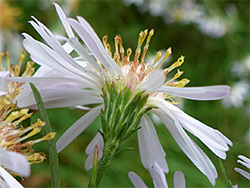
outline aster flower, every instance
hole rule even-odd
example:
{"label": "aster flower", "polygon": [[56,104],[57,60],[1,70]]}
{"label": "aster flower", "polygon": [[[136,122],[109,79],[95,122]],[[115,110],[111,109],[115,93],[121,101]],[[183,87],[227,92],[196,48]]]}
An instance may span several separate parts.
{"label": "aster flower", "polygon": [[[161,168],[161,167],[156,164],[154,168],[149,169],[150,174],[153,180],[154,186],[156,188],[168,188],[168,186],[164,172]],[[147,188],[146,184],[143,181],[137,174],[133,172],[129,172],[128,175],[131,181],[136,188]],[[182,172],[180,171],[176,171],[174,175],[174,188],[185,188],[185,178]]]}
{"label": "aster flower", "polygon": [[242,155],[240,155],[238,156],[239,160],[238,158],[237,162],[243,165],[248,168],[248,172],[245,171],[239,168],[234,168],[236,172],[240,173],[240,174],[249,180],[250,180],[250,172],[249,174],[250,166],[250,159]]}
{"label": "aster flower", "polygon": [[[0,150],[1,154],[0,159],[0,183],[1,187],[7,186],[12,187],[22,187],[10,174],[14,176],[19,176],[28,177],[30,174],[30,164],[40,163],[44,160],[46,155],[42,152],[38,153],[35,153],[32,147],[35,144],[44,140],[52,139],[55,135],[55,133],[51,133],[44,136],[44,137],[33,140],[29,139],[33,136],[39,133],[41,129],[45,124],[40,120],[28,126],[21,125],[22,122],[32,116],[32,113],[28,113],[29,109],[19,109],[16,104],[15,101],[16,96],[20,93],[22,83],[8,82],[8,77],[20,76],[20,70],[24,57],[23,53],[20,57],[19,64],[10,66],[9,59],[9,55],[7,51],[6,55],[7,63],[7,68],[4,68],[2,61],[3,53],[4,52],[0,52],[0,81],[1,85],[0,92],[1,90],[0,103]],[[21,76],[28,76],[32,75],[33,71],[32,64],[28,63],[24,72]]]}
{"label": "aster flower", "polygon": [[[102,120],[102,128],[97,139],[85,150],[88,154],[92,155],[94,145],[104,142],[103,153],[109,150],[104,146],[107,140],[115,144],[113,153],[117,149],[117,145],[135,132],[137,132],[142,163],[147,170],[155,166],[155,162],[161,166],[164,172],[168,173],[168,167],[165,158],[165,153],[160,143],[155,129],[152,122],[146,113],[154,113],[160,118],[185,154],[210,181],[214,186],[217,172],[213,164],[203,151],[192,141],[185,131],[185,129],[197,137],[212,151],[220,158],[225,159],[228,145],[232,145],[231,141],[218,131],[189,116],[176,107],[174,99],[175,96],[196,100],[216,100],[221,99],[230,94],[230,87],[224,85],[203,87],[183,87],[190,81],[186,79],[176,80],[184,73],[178,69],[173,78],[168,78],[168,73],[181,65],[184,61],[183,55],[172,65],[165,69],[161,69],[161,65],[171,54],[171,48],[167,49],[164,57],[162,52],[158,52],[154,62],[145,62],[145,57],[154,31],[145,30],[140,33],[137,47],[133,59],[131,49],[124,50],[122,40],[119,35],[115,37],[115,50],[113,54],[106,35],[103,39],[103,44],[87,21],[81,17],[77,17],[78,20],[67,19],[61,8],[55,3],[56,10],[68,36],[68,37],[56,36],[45,26],[35,18],[30,23],[42,37],[48,45],[39,42],[27,34],[22,34],[25,38],[23,44],[34,62],[42,66],[38,69],[38,74],[30,78],[14,78],[8,80],[34,82],[41,95],[46,108],[52,108],[96,104],[93,108],[70,127],[57,142],[57,151],[60,152],[78,136],[100,115]],[[30,89],[26,84],[17,100],[20,107],[28,106],[36,109],[36,103]],[[83,46],[73,32],[72,27],[79,36],[87,48]],[[71,55],[73,49],[79,56],[75,57]],[[58,41],[63,39],[64,45]],[[141,51],[142,43],[146,43]]]}

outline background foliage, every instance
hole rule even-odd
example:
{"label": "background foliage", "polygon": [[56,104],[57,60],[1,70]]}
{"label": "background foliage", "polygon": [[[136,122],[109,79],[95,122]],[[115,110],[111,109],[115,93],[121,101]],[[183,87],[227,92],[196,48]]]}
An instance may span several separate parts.
{"label": "background foliage", "polygon": [[[205,34],[195,20],[187,22],[182,18],[183,12],[190,13],[193,7],[183,8],[181,1],[172,2],[156,16],[150,8],[151,0],[132,1],[96,1],[72,0],[70,1],[55,1],[61,5],[68,15],[74,18],[78,15],[82,16],[89,22],[100,38],[107,34],[109,38],[109,43],[113,46],[113,39],[116,34],[122,35],[125,48],[136,49],[138,34],[141,30],[154,28],[155,32],[150,47],[148,56],[155,55],[157,51],[171,46],[173,53],[170,62],[174,62],[181,55],[185,55],[185,62],[180,69],[185,71],[184,76],[192,81],[187,86],[217,85],[224,84],[234,87],[237,83],[246,82],[247,84],[233,90],[233,97],[240,101],[239,105],[234,104],[232,97],[223,102],[219,101],[202,102],[187,100],[183,101],[182,108],[186,113],[219,130],[231,140],[234,145],[230,150],[224,164],[230,180],[241,187],[249,187],[249,181],[245,179],[234,171],[233,167],[243,167],[236,163],[237,157],[240,153],[250,158],[249,113],[249,27],[249,1],[190,1],[197,5],[202,7],[202,13],[208,18],[219,17],[227,23],[225,32],[221,37]],[[51,1],[45,0],[26,0],[6,1],[0,0],[18,9],[23,13],[14,19],[21,25],[15,27],[1,28],[1,50],[7,50],[11,52],[13,62],[17,62],[16,54],[24,49],[18,47],[13,39],[17,36],[19,44],[22,40],[21,33],[25,32],[37,39],[41,40],[41,38],[28,22],[34,16],[52,30],[60,34],[64,33]],[[85,149],[100,127],[100,122],[98,118],[93,124],[70,145],[59,154],[62,180],[62,187],[83,187],[87,185],[91,172],[85,170],[84,165],[86,158]],[[134,171],[141,176],[147,185],[153,186],[149,173],[143,168],[139,157],[136,133],[124,143],[122,147],[133,147],[133,150],[120,153],[113,161],[101,184],[104,187],[131,187],[132,185],[127,175],[128,171]],[[187,187],[212,187],[207,179],[189,160],[180,149],[162,123],[158,123],[157,131],[162,144],[166,152],[166,157],[170,170],[167,178],[169,186],[173,186],[173,175],[176,170],[181,170],[185,174]],[[86,112],[73,109],[53,109],[48,111],[51,123],[57,133],[56,140],[60,137],[67,128]],[[32,176],[23,181],[24,187],[50,187],[50,181],[49,164],[47,159],[44,163],[32,165]],[[207,154],[214,163],[219,172],[216,187],[225,187],[225,183],[219,170],[216,156],[211,152],[197,139],[190,135]],[[41,143],[34,149],[47,152],[47,143]],[[33,121],[39,117],[39,113],[32,117]],[[230,15],[230,10],[235,12]],[[27,54],[27,60],[30,60]],[[214,26],[213,22],[210,27]]]}

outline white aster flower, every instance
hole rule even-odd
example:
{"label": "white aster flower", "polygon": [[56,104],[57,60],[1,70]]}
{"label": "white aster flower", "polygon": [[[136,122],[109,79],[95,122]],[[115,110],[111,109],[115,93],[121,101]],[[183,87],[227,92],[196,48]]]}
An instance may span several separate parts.
{"label": "white aster flower", "polygon": [[50,133],[45,136],[41,138],[31,140],[31,137],[39,133],[41,129],[45,124],[40,120],[30,125],[22,125],[22,122],[32,116],[32,113],[28,113],[29,109],[19,109],[14,101],[17,95],[19,94],[22,83],[14,82],[8,82],[9,77],[22,76],[30,76],[34,73],[34,68],[32,68],[32,63],[27,63],[25,71],[21,74],[21,67],[24,57],[22,53],[19,58],[19,63],[15,65],[10,65],[8,52],[6,52],[7,67],[2,62],[4,53],[0,51],[0,188],[19,188],[23,186],[12,176],[19,176],[28,177],[30,174],[30,164],[41,163],[45,158],[45,154],[41,152],[39,154],[34,152],[33,145],[44,140],[52,139],[55,135],[55,133]]}
{"label": "white aster flower", "polygon": [[[209,127],[186,114],[175,106],[174,96],[196,100],[216,100],[221,99],[230,94],[230,87],[226,86],[190,87],[184,87],[190,80],[184,79],[177,81],[183,72],[178,70],[173,78],[166,78],[169,72],[178,67],[185,61],[182,55],[173,65],[163,70],[159,67],[166,60],[171,53],[170,47],[166,52],[164,58],[160,62],[163,52],[158,52],[154,62],[150,64],[144,61],[153,33],[152,29],[148,35],[148,30],[142,31],[139,36],[138,44],[133,61],[131,58],[132,49],[124,50],[121,37],[119,35],[115,37],[115,51],[112,55],[111,48],[107,41],[107,35],[103,39],[103,44],[92,28],[84,18],[77,16],[78,20],[67,19],[61,8],[55,4],[56,10],[65,29],[68,37],[59,37],[67,42],[62,45],[53,33],[45,26],[35,18],[30,23],[48,44],[46,45],[34,39],[27,34],[23,34],[25,38],[23,43],[26,50],[30,53],[32,60],[41,66],[35,76],[31,78],[17,78],[9,80],[33,82],[40,92],[46,107],[51,108],[96,104],[93,108],[70,127],[57,142],[57,151],[60,152],[78,136],[100,115],[103,119],[115,124],[117,116],[106,114],[108,108],[114,108],[110,112],[119,114],[120,122],[127,122],[126,131],[122,131],[121,127],[117,127],[116,133],[121,141],[137,130],[142,163],[146,169],[151,169],[155,162],[161,166],[164,172],[168,173],[168,167],[165,159],[165,155],[152,122],[146,113],[154,113],[161,119],[180,147],[201,172],[205,174],[214,186],[217,172],[213,164],[201,149],[193,142],[184,129],[190,132],[197,137],[219,157],[225,160],[228,146],[233,144],[218,131]],[[27,84],[17,100],[20,107],[28,106],[36,109],[36,103],[30,89]],[[94,145],[103,142],[101,135],[90,144]],[[87,48],[83,46],[73,32],[72,27],[79,36]],[[124,107],[131,116],[120,114]],[[76,57],[70,56],[73,49],[80,56]],[[88,147],[86,151],[90,156],[93,151],[92,147]],[[133,106],[125,105],[138,101],[138,105]],[[142,51],[141,49],[143,41],[147,41]],[[107,127],[103,126],[102,132],[106,131]]]}
{"label": "white aster flower", "polygon": [[250,159],[242,155],[240,155],[238,156],[239,160],[238,158],[237,162],[243,165],[248,168],[248,172],[245,171],[239,168],[234,168],[236,172],[240,173],[240,174],[249,180],[250,180],[250,172],[249,174],[250,166]]}
{"label": "white aster flower", "polygon": [[[168,186],[164,172],[161,168],[156,162],[154,167],[149,169],[150,174],[153,180],[154,187],[157,188],[168,188]],[[174,188],[184,188],[186,187],[185,182],[185,178],[182,172],[180,171],[176,171],[174,175]],[[131,181],[136,188],[147,188],[146,184],[143,181],[137,174],[133,172],[129,172],[128,175]]]}

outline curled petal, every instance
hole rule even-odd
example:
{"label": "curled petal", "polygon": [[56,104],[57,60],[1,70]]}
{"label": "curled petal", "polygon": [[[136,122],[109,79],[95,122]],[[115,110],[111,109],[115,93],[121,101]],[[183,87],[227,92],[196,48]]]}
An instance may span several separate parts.
{"label": "curled petal", "polygon": [[177,143],[183,151],[188,157],[202,173],[206,175],[209,180],[212,184],[213,185],[215,185],[215,179],[216,179],[218,175],[216,170],[213,164],[209,158],[206,155],[190,138],[185,132],[178,121],[172,113],[165,106],[161,105],[162,106],[157,106],[160,108],[151,111],[156,114],[160,118],[167,128]]}
{"label": "curled petal", "polygon": [[229,149],[228,145],[232,146],[232,142],[226,137],[221,133],[219,131],[212,128],[199,121],[188,115],[174,105],[166,101],[161,99],[156,99],[160,102],[158,103],[164,104],[165,107],[170,110],[183,128],[184,128],[200,139],[206,146],[218,156],[223,159],[227,158],[226,157],[226,153]]}

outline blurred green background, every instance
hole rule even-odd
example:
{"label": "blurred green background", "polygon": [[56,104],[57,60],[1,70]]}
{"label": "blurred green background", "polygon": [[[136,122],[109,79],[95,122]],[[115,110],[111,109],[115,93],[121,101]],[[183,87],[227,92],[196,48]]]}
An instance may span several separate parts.
{"label": "blurred green background", "polygon": [[[187,86],[200,86],[225,84],[232,87],[232,96],[222,101],[201,102],[188,100],[182,101],[182,108],[185,112],[208,125],[219,130],[231,140],[234,144],[227,153],[227,159],[223,162],[229,178],[233,184],[237,184],[241,187],[249,187],[249,181],[234,171],[235,166],[247,170],[241,165],[236,163],[237,157],[240,154],[250,157],[249,108],[249,74],[250,70],[249,43],[249,11],[249,1],[229,1],[225,0],[215,1],[173,1],[145,0],[135,1],[131,0],[117,1],[108,1],[73,0],[69,1],[54,1],[62,6],[67,15],[74,18],[78,15],[83,16],[92,26],[100,38],[109,35],[109,43],[113,46],[113,39],[117,33],[122,36],[125,49],[129,47],[135,50],[139,32],[147,28],[155,30],[147,56],[154,56],[157,51],[171,47],[173,52],[171,59],[166,66],[174,62],[180,55],[185,55],[185,63],[179,68],[185,72],[182,78],[187,78],[192,81]],[[22,38],[21,33],[28,33],[36,39],[41,40],[41,38],[28,22],[33,15],[55,33],[64,34],[64,31],[51,1],[43,0],[26,0],[6,1],[0,0],[1,4],[6,3],[11,7],[17,9],[21,12],[13,20],[20,25],[14,26],[9,20],[4,26],[4,12],[2,4],[0,9],[1,23],[0,34],[1,40],[1,50],[9,50],[13,62],[17,62],[18,54],[23,50],[21,46]],[[84,168],[84,163],[86,159],[85,148],[95,135],[100,126],[100,122],[98,118],[93,124],[64,150],[59,155],[62,180],[62,187],[86,187],[91,173]],[[139,154],[136,133],[125,142],[121,148],[133,147],[133,150],[120,153],[113,161],[102,182],[100,187],[133,187],[127,175],[129,171],[134,171],[142,178],[149,187],[153,186],[151,177],[141,164]],[[170,171],[167,175],[168,186],[173,187],[173,175],[176,170],[181,170],[185,175],[187,187],[212,187],[208,180],[189,160],[181,150],[162,123],[157,122],[156,126],[157,132],[165,152]],[[57,133],[56,140],[80,117],[86,112],[77,110],[73,109],[53,109],[48,111],[52,126]],[[50,187],[50,178],[49,161],[47,160],[41,164],[32,164],[32,175],[23,181],[24,187]],[[218,165],[217,157],[196,138],[190,135],[213,161],[219,174],[215,187],[226,187],[225,183]],[[36,151],[43,151],[47,154],[47,142],[41,142],[34,147]],[[32,117],[32,122],[40,117],[38,113]],[[30,60],[27,53],[26,58]]]}

